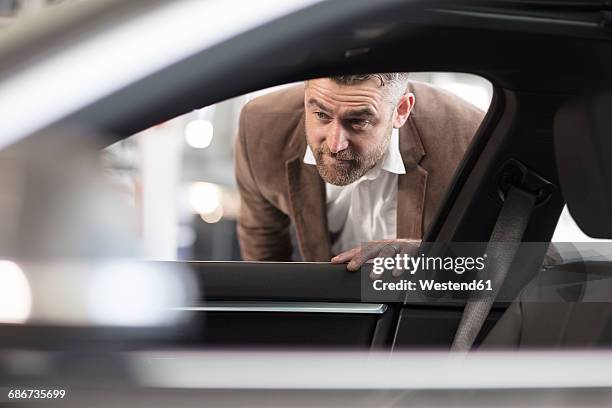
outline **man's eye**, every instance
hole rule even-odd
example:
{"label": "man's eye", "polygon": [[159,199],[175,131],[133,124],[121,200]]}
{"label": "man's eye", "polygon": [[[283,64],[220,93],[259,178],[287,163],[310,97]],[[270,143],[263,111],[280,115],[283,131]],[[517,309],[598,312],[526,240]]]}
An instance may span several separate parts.
{"label": "man's eye", "polygon": [[317,111],[313,113],[315,114],[315,116],[320,120],[328,120],[331,118],[328,115],[322,112]]}
{"label": "man's eye", "polygon": [[369,125],[369,121],[364,119],[354,119],[350,121],[352,127],[356,129],[362,129]]}

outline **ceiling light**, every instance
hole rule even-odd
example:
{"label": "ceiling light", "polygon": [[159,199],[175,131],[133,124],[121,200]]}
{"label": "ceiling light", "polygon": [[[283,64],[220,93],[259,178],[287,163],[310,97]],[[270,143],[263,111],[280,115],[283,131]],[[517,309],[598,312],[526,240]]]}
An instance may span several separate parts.
{"label": "ceiling light", "polygon": [[214,130],[213,124],[209,120],[198,119],[189,122],[185,128],[185,138],[188,145],[194,148],[201,149],[207,148],[211,144],[213,136]]}

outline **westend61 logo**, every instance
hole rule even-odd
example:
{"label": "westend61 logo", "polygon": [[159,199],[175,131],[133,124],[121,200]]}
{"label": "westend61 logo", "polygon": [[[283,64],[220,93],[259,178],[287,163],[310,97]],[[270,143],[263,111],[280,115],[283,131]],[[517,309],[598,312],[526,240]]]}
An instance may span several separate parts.
{"label": "westend61 logo", "polygon": [[405,254],[398,254],[394,257],[380,257],[374,258],[372,272],[377,275],[381,275],[386,270],[398,270],[412,274],[416,273],[417,270],[430,271],[438,270],[453,271],[458,274],[462,274],[467,271],[482,270],[485,266],[486,254],[480,257],[427,257],[422,254],[417,257],[412,257]]}

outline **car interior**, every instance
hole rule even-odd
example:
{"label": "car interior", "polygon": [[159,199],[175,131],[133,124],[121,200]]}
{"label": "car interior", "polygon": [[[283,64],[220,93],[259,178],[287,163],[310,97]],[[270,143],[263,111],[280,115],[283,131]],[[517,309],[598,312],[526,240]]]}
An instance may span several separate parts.
{"label": "car interior", "polygon": [[[431,228],[425,233],[424,243],[489,243],[499,241],[513,244],[500,248],[488,247],[496,254],[499,285],[504,282],[497,299],[412,298],[401,296],[385,303],[363,300],[363,275],[347,273],[344,265],[301,262],[178,262],[193,272],[201,295],[188,309],[196,315],[187,330],[166,340],[183,346],[204,349],[217,348],[332,349],[383,350],[503,348],[507,349],[611,346],[612,322],[606,261],[541,266],[565,203],[583,232],[597,238],[612,238],[611,188],[612,167],[609,163],[612,95],[606,91],[612,79],[612,51],[609,34],[609,11],[597,1],[552,1],[420,2],[354,0],[354,7],[346,9],[341,2],[323,2],[216,45],[119,90],[64,119],[60,126],[76,124],[105,133],[100,149],[150,127],[190,111],[260,89],[342,73],[439,71],[472,73],[488,80],[493,86],[493,101],[459,169]],[[587,283],[601,291],[592,299],[584,288]],[[432,253],[445,250],[433,245],[424,249]],[[567,296],[559,294],[559,286],[567,290]],[[529,203],[520,204],[523,192]]]}
{"label": "car interior", "polygon": [[[581,260],[544,267],[521,293],[486,339],[486,347],[548,348],[590,348],[611,347],[610,283],[610,264],[608,259],[590,260]],[[562,190],[566,201],[581,228],[591,236],[601,238],[610,237],[609,180],[610,166],[602,156],[609,152],[610,119],[607,113],[611,100],[609,91],[603,90],[571,98],[559,108],[554,119],[554,137],[556,161]],[[583,197],[590,197],[588,201]]]}

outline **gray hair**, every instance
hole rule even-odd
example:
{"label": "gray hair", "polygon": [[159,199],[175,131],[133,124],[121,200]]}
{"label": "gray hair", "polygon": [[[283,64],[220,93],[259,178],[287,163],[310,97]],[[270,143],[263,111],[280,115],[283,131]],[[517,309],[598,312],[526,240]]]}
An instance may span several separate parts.
{"label": "gray hair", "polygon": [[408,85],[408,72],[397,72],[395,73],[383,73],[365,74],[343,75],[330,77],[331,80],[340,85],[344,85],[349,86],[367,81],[371,79],[378,79],[380,82],[380,87],[388,87],[389,94],[393,103],[396,103],[402,95],[406,93]]}

